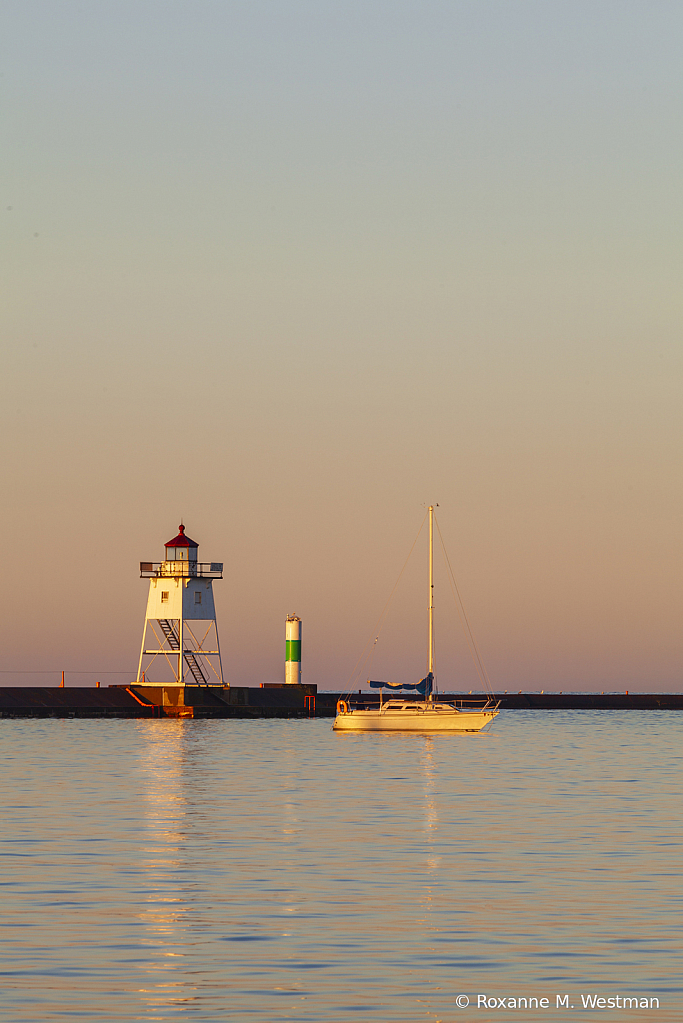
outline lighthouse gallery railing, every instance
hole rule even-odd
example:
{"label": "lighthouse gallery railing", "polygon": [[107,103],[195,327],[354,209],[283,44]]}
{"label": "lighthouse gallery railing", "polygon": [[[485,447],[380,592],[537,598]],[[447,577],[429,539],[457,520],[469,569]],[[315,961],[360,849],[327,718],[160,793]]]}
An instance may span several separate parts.
{"label": "lighthouse gallery railing", "polygon": [[211,578],[222,578],[223,568],[223,563],[202,563],[187,561],[166,561],[158,563],[140,562],[140,577],[188,577]]}

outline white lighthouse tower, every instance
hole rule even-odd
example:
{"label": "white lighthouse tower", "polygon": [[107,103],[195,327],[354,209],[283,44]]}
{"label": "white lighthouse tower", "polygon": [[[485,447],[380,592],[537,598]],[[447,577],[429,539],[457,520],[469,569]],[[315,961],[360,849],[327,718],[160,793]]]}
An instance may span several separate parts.
{"label": "white lighthouse tower", "polygon": [[213,580],[222,578],[223,563],[198,563],[198,544],[185,535],[185,527],[181,523],[178,535],[165,544],[165,560],[158,563],[140,562],[140,576],[150,579],[149,592],[137,679],[138,684],[144,679],[150,685],[149,670],[160,657],[174,675],[171,685],[224,685],[212,586]]}

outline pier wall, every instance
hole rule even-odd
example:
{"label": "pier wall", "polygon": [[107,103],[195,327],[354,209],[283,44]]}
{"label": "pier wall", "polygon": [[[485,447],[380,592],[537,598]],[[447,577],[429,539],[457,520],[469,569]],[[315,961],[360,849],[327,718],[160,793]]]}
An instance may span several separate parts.
{"label": "pier wall", "polygon": [[[104,688],[18,687],[0,687],[0,717],[112,717],[129,718],[174,717],[264,718],[273,717],[290,718],[315,716],[316,708],[316,687],[289,685],[281,688],[172,686],[131,685]],[[336,697],[331,708],[336,707]]]}
{"label": "pier wall", "polygon": [[[103,717],[136,718],[155,717],[248,718],[287,718],[334,717],[338,698],[349,695],[332,692],[318,692],[316,686],[306,685],[259,688],[253,687],[143,686],[131,685],[104,688],[0,687],[0,717]],[[500,701],[501,710],[683,710],[683,694],[605,693],[523,693],[499,694],[493,698]],[[441,700],[481,700],[481,694],[441,694]],[[365,693],[351,697],[355,703],[377,703],[377,695]]]}

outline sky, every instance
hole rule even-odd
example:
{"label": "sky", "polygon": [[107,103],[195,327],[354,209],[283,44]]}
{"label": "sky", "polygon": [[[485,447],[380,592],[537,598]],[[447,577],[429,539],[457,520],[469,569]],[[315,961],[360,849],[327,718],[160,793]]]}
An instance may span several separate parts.
{"label": "sky", "polygon": [[[384,607],[430,503],[434,504],[465,607],[495,689],[671,691],[682,689],[681,430],[683,8],[678,2],[481,0],[278,1],[5,0],[0,17],[2,283],[0,404],[1,516],[4,543],[1,684],[55,684],[63,668],[69,685],[130,681],[137,667],[148,582],[139,578],[139,561],[159,559],[182,518],[202,560],[223,560],[226,577],[214,585],[226,680],[241,685],[283,680],[285,616],[294,612],[303,620],[303,681],[344,689]],[[425,668],[427,584],[423,530],[374,650],[373,675],[413,681]],[[443,569],[437,560],[436,643],[441,689],[477,686]]]}

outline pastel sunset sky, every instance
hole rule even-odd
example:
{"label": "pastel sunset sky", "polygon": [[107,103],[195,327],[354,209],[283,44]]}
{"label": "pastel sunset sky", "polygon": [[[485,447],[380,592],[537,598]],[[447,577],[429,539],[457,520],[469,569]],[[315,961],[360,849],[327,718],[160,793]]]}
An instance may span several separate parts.
{"label": "pastel sunset sky", "polygon": [[[496,689],[680,690],[683,658],[681,575],[682,450],[683,6],[678,0],[532,0],[279,0],[97,0],[5,0],[0,21],[4,151],[1,202],[3,269],[1,398],[3,574],[1,684],[56,684],[57,677],[28,672],[68,669],[67,685],[128,681],[137,665],[147,590],[138,562],[159,559],[182,518],[202,560],[223,560],[226,578],[215,586],[226,680],[251,685],[283,679],[285,615],[303,618],[304,680],[332,690],[344,687],[390,593],[429,503],[439,503],[438,518],[481,652]],[[374,677],[419,678],[426,658],[426,552],[423,533],[375,651]],[[442,569],[437,563],[437,653],[441,688],[468,688],[476,683]]]}

